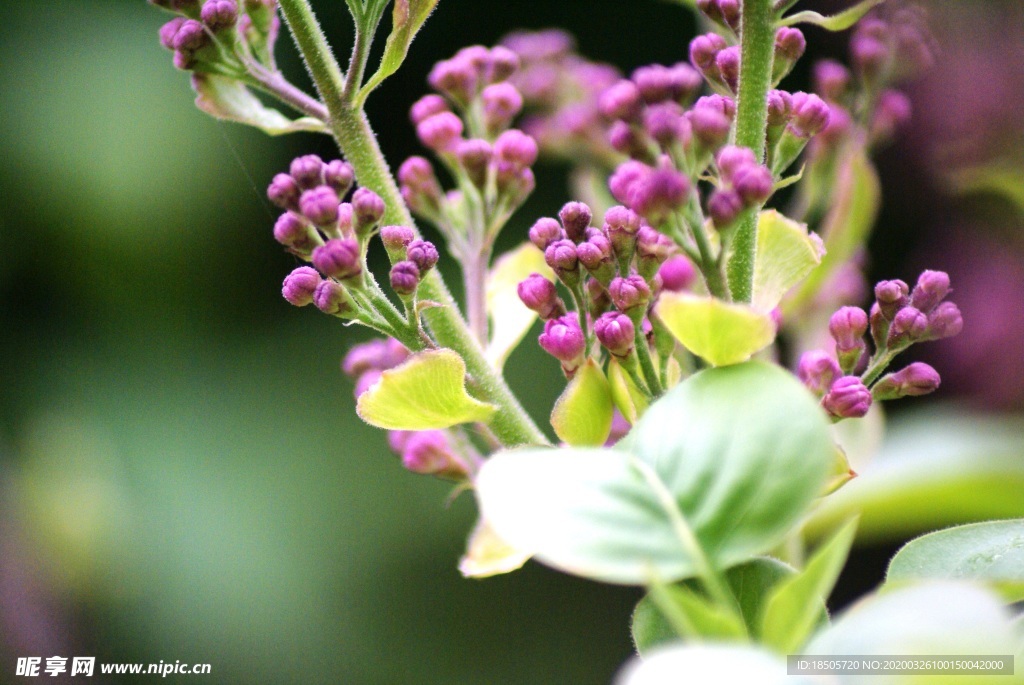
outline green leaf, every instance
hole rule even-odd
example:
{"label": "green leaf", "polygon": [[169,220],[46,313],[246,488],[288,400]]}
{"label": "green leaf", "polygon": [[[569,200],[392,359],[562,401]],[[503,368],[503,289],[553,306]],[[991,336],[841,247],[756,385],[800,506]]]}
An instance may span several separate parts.
{"label": "green leaf", "polygon": [[464,384],[466,372],[465,363],[459,355],[450,349],[423,351],[413,355],[399,367],[383,372],[382,377],[357,399],[357,413],[366,422],[376,427],[391,430],[422,430],[446,428],[463,423],[488,422],[496,411],[495,406],[478,401],[467,393]]}
{"label": "green leaf", "polygon": [[816,267],[821,263],[825,248],[817,235],[809,233],[806,225],[791,220],[774,210],[760,212],[758,220],[757,245],[752,302],[754,307],[764,312],[769,312],[777,306],[787,292],[802,281]]}
{"label": "green leaf", "polygon": [[666,582],[702,575],[708,565],[721,570],[739,564],[777,544],[804,514],[825,483],[831,463],[833,446],[827,420],[810,393],[787,371],[769,364],[751,363],[701,372],[680,383],[650,407],[626,439],[630,452],[613,449],[530,449],[501,453],[486,462],[475,484],[483,515],[505,541],[554,567],[593,579],[626,584],[645,584],[657,578]]}
{"label": "green leaf", "polygon": [[459,570],[466,578],[482,578],[512,572],[522,567],[530,556],[509,545],[497,535],[484,519],[480,517],[469,538],[466,551],[459,563]]}
{"label": "green leaf", "polygon": [[864,148],[857,147],[849,150],[841,156],[844,161],[838,172],[833,186],[836,190],[829,212],[823,221],[820,232],[824,242],[826,251],[819,266],[811,272],[798,290],[783,303],[783,312],[788,315],[810,302],[838,269],[849,261],[864,243],[876,219],[881,200],[880,182]]}
{"label": "green leaf", "polygon": [[218,119],[249,125],[260,129],[270,135],[279,135],[303,131],[323,133],[330,132],[323,121],[310,117],[303,117],[296,120],[291,120],[278,111],[267,107],[243,84],[236,80],[217,75],[193,73],[192,84],[197,94],[195,104],[201,110]]}
{"label": "green leaf", "polygon": [[684,293],[665,292],[660,296],[655,311],[668,330],[691,352],[701,357],[714,366],[727,366],[745,361],[774,340],[776,332],[774,324],[770,316],[747,305],[736,303],[727,303],[717,299]]}
{"label": "green leaf", "polygon": [[550,419],[551,424],[556,434],[562,441],[571,446],[599,446],[605,443],[610,433],[613,416],[613,405],[610,387],[601,369],[592,359],[588,359],[577,371],[555,404]]}
{"label": "green leaf", "polygon": [[1010,602],[1024,600],[1024,519],[994,521],[960,526],[928,534],[911,541],[898,552],[889,565],[886,584],[898,584],[925,579],[951,579],[974,580],[988,584],[998,591]]}
{"label": "green leaf", "polygon": [[[653,584],[641,605],[647,600],[653,608],[653,614],[659,619],[664,620],[676,635],[683,637],[689,636],[701,640],[706,639],[727,641],[745,638],[745,627],[741,618],[726,607],[718,605],[701,595],[696,588],[685,585],[673,585]],[[637,615],[640,615],[640,632],[644,632],[643,628],[645,608],[638,605],[634,618],[634,631],[637,627]],[[642,635],[640,639],[634,638],[638,646],[645,641]]]}
{"label": "green leaf", "polygon": [[617,360],[613,359],[609,362],[608,371],[608,377],[611,389],[611,394],[615,405],[626,420],[633,426],[649,405],[649,402]]}
{"label": "green leaf", "polygon": [[851,548],[856,528],[856,520],[846,524],[815,552],[805,567],[798,574],[787,579],[772,591],[764,612],[759,633],[765,644],[784,654],[794,653],[804,644],[818,623],[820,616],[820,606],[827,598],[839,576]]}
{"label": "green leaf", "polygon": [[[746,634],[756,635],[760,626],[759,622],[769,590],[785,578],[795,575],[796,571],[786,563],[767,557],[760,557],[727,570],[725,578],[738,603],[746,628],[731,632],[700,632],[703,637],[725,637],[744,638]],[[685,633],[680,633],[667,618],[667,612],[662,612],[651,596],[647,595],[638,603],[633,615],[632,628],[633,639],[639,653],[646,656],[651,649],[657,646],[686,637]],[[819,602],[817,607],[819,624],[827,623],[827,612],[823,603]],[[697,589],[697,584],[691,580],[670,588],[685,587],[692,595]]]}
{"label": "green leaf", "polygon": [[851,27],[855,24],[874,7],[880,4],[886,0],[861,0],[863,1],[833,16],[825,16],[813,11],[807,11],[799,12],[784,18],[779,23],[783,26],[793,26],[801,23],[812,24],[834,32],[843,31]]}
{"label": "green leaf", "polygon": [[486,288],[486,303],[491,325],[491,337],[485,354],[493,366],[500,370],[511,353],[530,329],[537,317],[536,313],[525,306],[517,295],[517,285],[532,274],[537,273],[553,281],[555,277],[553,271],[545,263],[543,253],[531,243],[525,242],[517,248],[501,256],[495,263],[488,277]]}
{"label": "green leaf", "polygon": [[387,78],[397,71],[405,59],[413,39],[437,4],[439,0],[394,0],[392,19],[392,30],[387,39],[379,68],[361,89],[359,95],[359,102],[363,102],[367,96]]}
{"label": "green leaf", "polygon": [[859,475],[835,493],[821,500],[804,529],[810,539],[819,538],[853,516],[860,515],[859,540],[870,543],[904,539],[939,528],[977,521],[1024,517],[1024,421],[1019,418],[997,418],[966,413],[963,408],[924,411],[891,423],[881,452],[863,468],[853,464]]}
{"label": "green leaf", "polygon": [[801,676],[790,676],[786,674],[786,662],[777,655],[753,646],[713,645],[680,645],[671,647],[663,647],[642,658],[635,658],[626,665],[616,681],[616,685],[673,685],[682,684],[707,685],[721,683],[751,685],[814,685],[817,681]]}

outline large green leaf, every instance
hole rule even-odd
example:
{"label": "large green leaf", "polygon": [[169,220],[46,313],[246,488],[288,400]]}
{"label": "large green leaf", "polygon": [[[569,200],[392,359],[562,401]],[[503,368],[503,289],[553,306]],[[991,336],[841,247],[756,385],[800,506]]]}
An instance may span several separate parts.
{"label": "large green leaf", "polygon": [[357,412],[364,421],[379,428],[394,430],[423,430],[445,428],[464,423],[487,422],[496,411],[494,406],[475,399],[467,393],[464,383],[466,372],[465,363],[459,355],[450,349],[423,351],[412,356],[400,366],[383,372],[382,377],[357,399]]}
{"label": "large green leaf", "polygon": [[915,539],[902,548],[891,561],[887,576],[887,583],[897,585],[921,579],[962,579],[979,581],[991,585],[1010,602],[1024,600],[1024,519],[969,524],[935,532]]}
{"label": "large green leaf", "polygon": [[824,484],[831,463],[833,446],[826,419],[812,396],[791,374],[774,365],[752,363],[704,371],[682,382],[649,408],[625,441],[628,449],[530,449],[498,454],[483,466],[475,483],[483,514],[503,540],[548,564],[579,575],[615,583],[645,584],[656,579],[667,582],[703,574],[708,564],[721,570],[743,562],[777,544],[803,515]]}
{"label": "large green leaf", "polygon": [[868,542],[898,540],[944,527],[977,521],[1024,517],[1024,421],[1016,417],[997,418],[971,414],[951,407],[921,413],[892,422],[880,453],[840,490],[820,501],[805,529],[810,539],[821,537],[854,515],[861,515],[857,539]]}
{"label": "large green leaf", "polygon": [[670,585],[653,584],[648,593],[638,604],[633,614],[632,629],[633,639],[639,653],[646,653],[655,646],[687,637],[697,641],[739,641],[746,637],[746,630],[742,619],[728,607],[719,605],[702,595],[694,584],[685,583]]}
{"label": "large green leaf", "polygon": [[577,369],[572,379],[554,405],[550,421],[558,437],[569,446],[599,446],[605,443],[610,433],[613,417],[613,404],[610,386],[602,370],[592,359],[588,359],[584,364]]}
{"label": "large green leaf", "polygon": [[715,366],[726,366],[746,361],[755,353],[767,346],[774,340],[776,332],[774,323],[769,315],[750,306],[738,303],[728,303],[714,298],[697,296],[686,293],[663,292],[659,298],[655,311],[668,330],[690,351]]}

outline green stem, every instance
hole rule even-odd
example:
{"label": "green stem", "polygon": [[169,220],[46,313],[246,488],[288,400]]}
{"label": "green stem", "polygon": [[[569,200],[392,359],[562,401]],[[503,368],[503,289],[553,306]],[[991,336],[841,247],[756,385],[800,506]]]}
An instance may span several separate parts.
{"label": "green stem", "polygon": [[[770,87],[773,66],[775,25],[772,0],[743,0],[741,26],[741,67],[737,108],[735,145],[751,148],[760,160],[765,158],[767,114],[766,98]],[[757,213],[753,212],[749,217],[744,219],[738,228],[733,245],[734,249],[727,266],[730,291],[735,302],[747,302],[751,301],[756,247]]]}
{"label": "green stem", "polygon": [[287,24],[300,50],[307,68],[322,99],[331,114],[341,106],[344,87],[344,75],[307,0],[280,0],[279,4]]}
{"label": "green stem", "polygon": [[654,398],[660,396],[664,390],[652,360],[649,347],[646,336],[643,332],[642,322],[635,323],[635,348],[638,361],[647,385]]}

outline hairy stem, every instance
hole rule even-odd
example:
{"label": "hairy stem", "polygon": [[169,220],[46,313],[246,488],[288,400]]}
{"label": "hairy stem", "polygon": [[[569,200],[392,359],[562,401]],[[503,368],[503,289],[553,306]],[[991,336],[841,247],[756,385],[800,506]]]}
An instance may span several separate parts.
{"label": "hairy stem", "polygon": [[328,110],[321,102],[310,96],[286,80],[280,72],[270,72],[258,65],[251,64],[248,70],[248,75],[252,85],[275,97],[282,102],[302,113],[326,122],[329,116]]}
{"label": "hairy stem", "polygon": [[[764,160],[765,151],[767,114],[766,96],[770,87],[773,66],[775,29],[772,0],[743,0],[741,26],[741,67],[737,108],[735,144],[753,149],[759,160]],[[757,213],[753,212],[741,222],[737,229],[733,244],[733,251],[727,267],[730,290],[734,301],[747,302],[751,300],[756,246]]]}

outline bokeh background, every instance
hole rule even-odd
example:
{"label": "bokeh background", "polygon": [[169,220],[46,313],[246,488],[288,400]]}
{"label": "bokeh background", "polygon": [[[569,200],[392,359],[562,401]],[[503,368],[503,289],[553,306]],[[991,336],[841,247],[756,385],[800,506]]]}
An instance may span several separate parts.
{"label": "bokeh background", "polygon": [[[449,503],[447,486],[405,472],[387,450],[383,434],[361,424],[353,413],[352,384],[339,373],[339,358],[364,335],[310,309],[296,310],[279,299],[280,280],[295,263],[271,239],[274,214],[262,193],[268,179],[298,153],[334,154],[328,138],[300,135],[275,140],[235,125],[214,122],[194,109],[187,76],[174,70],[155,33],[167,16],[140,0],[0,0],[0,508],[0,683],[13,682],[16,656],[92,655],[105,662],[200,662],[213,664],[207,683],[602,683],[631,654],[627,620],[639,593],[573,579],[532,564],[519,573],[484,581],[464,581],[454,568],[475,513],[470,496]],[[947,380],[941,396],[955,411],[980,410],[1002,418],[1024,408],[1024,16],[1016,1],[930,3],[942,54],[937,67],[912,89],[916,124],[878,159],[887,197],[872,247],[872,273],[911,280],[925,266],[951,270],[968,332],[928,352]],[[683,59],[695,25],[686,11],[666,1],[443,0],[411,50],[409,64],[371,99],[370,114],[393,165],[418,150],[405,111],[422,94],[429,65],[469,43],[492,44],[513,28],[565,27],[576,33],[582,54],[623,68]],[[536,417],[545,417],[561,388],[556,363],[527,343],[512,357],[508,375]],[[508,230],[508,243],[520,240],[534,217],[553,213],[567,199],[564,169],[551,165],[538,168],[538,191]],[[876,583],[890,547],[858,552],[841,604]],[[341,54],[347,54],[344,2],[315,2]],[[842,55],[844,40],[809,30],[811,49],[821,55]],[[280,57],[297,82],[305,79],[288,39],[281,39]],[[824,10],[843,3],[806,2]]]}

